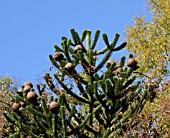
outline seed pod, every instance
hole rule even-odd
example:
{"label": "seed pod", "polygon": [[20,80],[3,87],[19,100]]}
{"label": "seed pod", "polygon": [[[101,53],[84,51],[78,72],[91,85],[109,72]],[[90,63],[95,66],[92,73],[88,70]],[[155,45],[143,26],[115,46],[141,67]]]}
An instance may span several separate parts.
{"label": "seed pod", "polygon": [[25,103],[24,102],[20,102],[18,103],[22,106],[20,107],[25,107]]}
{"label": "seed pod", "polygon": [[18,91],[18,93],[22,93],[22,89],[21,87]]}
{"label": "seed pod", "polygon": [[110,65],[111,65],[115,66],[117,63],[115,60],[111,59],[109,59],[106,64],[106,66],[108,69]]}
{"label": "seed pod", "polygon": [[24,89],[22,89],[26,92],[29,92],[31,89],[32,88],[28,85],[24,86]]}
{"label": "seed pod", "polygon": [[57,112],[59,110],[60,106],[61,105],[57,102],[53,101],[49,104],[49,110],[53,112]]}
{"label": "seed pod", "polygon": [[118,68],[117,68],[115,72],[116,72],[117,75],[119,75],[121,71],[122,73],[123,69],[124,68],[120,67]]}
{"label": "seed pod", "polygon": [[75,67],[74,66],[73,63],[68,62],[65,66],[66,69],[71,70]]}
{"label": "seed pod", "polygon": [[12,107],[11,107],[14,112],[15,110],[15,112],[19,111],[20,106],[21,107],[20,103],[13,103]]}
{"label": "seed pod", "polygon": [[129,58],[129,59],[126,65],[127,65],[127,66],[132,68],[137,66],[137,63],[135,59],[133,58]]}
{"label": "seed pod", "polygon": [[54,55],[54,59],[57,61],[59,61],[63,59],[64,58],[63,54],[59,52],[55,52]]}
{"label": "seed pod", "polygon": [[75,54],[78,50],[82,50],[83,52],[84,49],[82,45],[78,44],[78,46],[77,44],[73,51]]}
{"label": "seed pod", "polygon": [[21,87],[18,91],[17,89],[17,93],[21,96],[23,95],[23,89]]}
{"label": "seed pod", "polygon": [[27,81],[24,83],[24,86],[31,86],[29,87],[33,88],[33,84],[31,82]]}
{"label": "seed pod", "polygon": [[32,102],[36,101],[37,97],[38,97],[36,93],[32,91],[30,92],[28,92],[26,98],[27,96],[27,100],[30,102]]}

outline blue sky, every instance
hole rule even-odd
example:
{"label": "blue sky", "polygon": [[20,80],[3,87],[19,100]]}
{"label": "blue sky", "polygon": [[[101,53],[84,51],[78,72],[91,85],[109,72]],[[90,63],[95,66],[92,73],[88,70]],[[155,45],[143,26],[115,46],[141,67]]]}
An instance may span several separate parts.
{"label": "blue sky", "polygon": [[[93,32],[98,29],[103,33],[108,34],[109,39],[112,40],[116,32],[121,35],[119,43],[123,42],[125,26],[132,24],[131,18],[133,17],[134,13],[138,13],[139,8],[140,9],[144,10],[145,0],[116,0],[118,1],[110,0],[89,0],[83,1],[75,0],[69,1],[63,0],[59,1],[55,0],[11,0],[0,0],[0,67],[0,75],[7,75],[14,76],[24,82],[28,80],[36,83],[37,76],[43,76],[44,72],[48,71],[48,70],[51,65],[48,55],[54,53],[54,49],[53,47],[55,44],[60,45],[62,36],[70,37],[70,29],[73,28],[80,33],[85,29],[91,30]],[[123,52],[115,53],[114,58],[118,59],[122,56],[127,54],[126,50],[123,50]],[[99,48],[103,48],[102,42]]]}

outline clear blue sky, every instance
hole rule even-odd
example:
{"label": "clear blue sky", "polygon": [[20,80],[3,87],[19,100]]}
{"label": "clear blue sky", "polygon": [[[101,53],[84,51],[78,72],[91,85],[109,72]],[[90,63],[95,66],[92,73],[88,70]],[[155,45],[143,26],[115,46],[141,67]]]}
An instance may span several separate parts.
{"label": "clear blue sky", "polygon": [[[54,53],[54,44],[59,45],[61,41],[61,37],[64,36],[70,37],[70,29],[73,28],[80,33],[85,29],[91,30],[93,32],[98,29],[100,29],[102,33],[107,33],[110,39],[112,39],[115,33],[119,33],[121,36],[119,43],[123,42],[125,26],[132,24],[131,18],[132,18],[134,13],[137,13],[139,9],[144,10],[145,0],[87,0],[83,1],[77,0],[59,0],[61,1],[53,0],[0,0],[0,68],[0,75],[5,75],[7,74],[11,76],[22,79],[23,82],[29,80],[36,83],[35,79],[39,73],[42,77],[44,75],[44,71],[47,71],[51,65],[48,55]],[[123,55],[128,54],[124,49],[124,52],[115,54],[115,58],[119,58]]]}

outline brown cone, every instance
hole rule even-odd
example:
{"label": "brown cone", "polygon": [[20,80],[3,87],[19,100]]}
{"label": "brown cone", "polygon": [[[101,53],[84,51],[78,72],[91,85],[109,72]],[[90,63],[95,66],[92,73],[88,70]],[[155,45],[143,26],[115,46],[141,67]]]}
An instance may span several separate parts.
{"label": "brown cone", "polygon": [[20,106],[21,107],[20,103],[13,103],[12,107],[11,107],[14,112],[15,110],[15,112],[19,111]]}
{"label": "brown cone", "polygon": [[115,60],[109,59],[106,64],[107,69],[110,65],[111,65],[115,66],[117,63]]}
{"label": "brown cone", "polygon": [[49,104],[49,110],[53,112],[57,112],[59,110],[60,106],[61,105],[57,102],[53,101]]}
{"label": "brown cone", "polygon": [[33,88],[33,84],[31,82],[27,81],[24,83],[24,86],[31,86],[29,87]]}
{"label": "brown cone", "polygon": [[129,58],[128,63],[127,61],[127,66],[130,67],[136,67],[137,63],[135,59],[133,58]]}
{"label": "brown cone", "polygon": [[22,94],[23,90],[21,87],[18,91],[17,89],[17,92],[21,97],[23,93]]}
{"label": "brown cone", "polygon": [[57,61],[59,61],[63,59],[64,58],[63,54],[59,52],[55,52],[54,55],[54,59]]}
{"label": "brown cone", "polygon": [[22,106],[20,107],[25,107],[25,103],[24,102],[20,102],[18,103]]}
{"label": "brown cone", "polygon": [[28,92],[27,95],[27,100],[30,102],[36,101],[37,97],[38,97],[36,93],[32,91],[30,92]]}
{"label": "brown cone", "polygon": [[78,50],[82,50],[83,52],[84,49],[82,45],[78,44],[78,46],[77,44],[73,51],[75,54]]}
{"label": "brown cone", "polygon": [[70,70],[74,68],[74,67],[73,63],[68,62],[65,66],[66,69]]}
{"label": "brown cone", "polygon": [[32,88],[28,85],[24,86],[24,89],[22,89],[26,92],[29,92],[31,89]]}
{"label": "brown cone", "polygon": [[22,93],[22,88],[21,88],[17,91],[20,93]]}
{"label": "brown cone", "polygon": [[116,72],[117,75],[119,75],[121,71],[122,73],[123,69],[124,68],[120,67],[118,68],[117,68],[115,72]]}

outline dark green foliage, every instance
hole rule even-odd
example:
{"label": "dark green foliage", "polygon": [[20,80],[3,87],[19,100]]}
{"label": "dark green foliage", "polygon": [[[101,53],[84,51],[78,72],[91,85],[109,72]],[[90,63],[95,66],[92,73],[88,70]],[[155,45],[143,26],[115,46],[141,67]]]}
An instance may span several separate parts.
{"label": "dark green foliage", "polygon": [[[119,46],[116,46],[119,36],[117,33],[114,39],[110,44],[107,34],[103,34],[103,39],[106,47],[101,50],[94,50],[100,33],[99,29],[96,32],[93,41],[91,41],[91,31],[85,30],[81,36],[73,29],[71,29],[72,40],[62,36],[62,48],[55,46],[56,52],[61,52],[56,54],[54,58],[51,54],[49,57],[51,62],[56,70],[56,72],[53,76],[48,73],[43,77],[51,91],[55,94],[56,99],[52,96],[48,99],[43,92],[47,86],[43,85],[43,88],[37,87],[39,94],[33,100],[29,101],[26,96],[27,92],[23,92],[22,96],[18,94],[14,100],[16,103],[21,101],[25,103],[25,107],[20,107],[19,111],[16,112],[10,111],[4,114],[7,121],[7,128],[4,127],[4,136],[14,136],[15,135],[19,137],[29,136],[36,137],[69,137],[67,136],[76,137],[76,136],[83,137],[97,137],[110,138],[123,135],[123,133],[127,131],[127,127],[131,123],[130,120],[138,113],[142,110],[147,100],[153,100],[155,94],[153,89],[144,86],[141,82],[136,80],[136,76],[132,73],[137,69],[137,62],[131,66],[127,67],[125,63],[126,57],[122,57],[119,63],[110,59],[114,51],[118,51],[122,49],[126,46],[126,41]],[[97,61],[101,54],[105,56],[97,65]],[[48,105],[53,101],[57,101],[52,103],[56,106],[52,108]],[[110,61],[105,70],[104,67],[109,59]],[[59,54],[64,55],[58,59]],[[132,59],[132,55],[128,57]],[[84,42],[86,38],[86,43]]]}
{"label": "dark green foliage", "polygon": [[[31,91],[31,95],[33,93],[33,97],[31,96],[32,100],[28,100],[28,96],[29,92],[28,93],[23,91],[23,96],[18,95],[12,100],[17,102],[13,104],[15,105],[19,104],[22,101],[25,105],[22,107],[21,105],[17,110],[13,110],[13,105],[11,111],[9,106],[9,112],[4,113],[4,116],[7,122],[6,126],[4,126],[3,131],[3,136],[6,137],[16,138],[16,137],[20,138],[28,136],[30,136],[34,138],[45,137],[50,138],[52,137],[57,138],[64,133],[62,130],[61,125],[62,127],[62,122],[61,113],[57,112],[58,111],[54,112],[54,110],[49,109],[50,100],[48,103],[47,95],[43,94],[42,95],[44,88],[40,89],[40,87],[38,84],[39,95],[36,95],[37,98],[34,97],[34,92],[32,92]],[[60,110],[60,106],[58,106],[58,110]]]}

